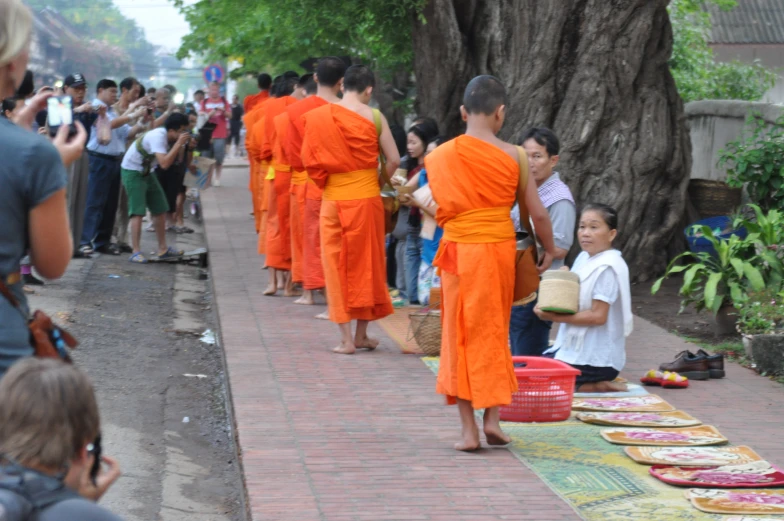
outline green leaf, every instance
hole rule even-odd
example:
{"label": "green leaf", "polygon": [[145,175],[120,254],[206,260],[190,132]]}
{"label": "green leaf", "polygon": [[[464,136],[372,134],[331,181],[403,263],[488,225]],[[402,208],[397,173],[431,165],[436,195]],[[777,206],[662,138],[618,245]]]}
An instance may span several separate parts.
{"label": "green leaf", "polygon": [[651,289],[651,294],[654,295],[658,292],[660,288],[665,277],[661,277],[654,283]]}
{"label": "green leaf", "polygon": [[732,299],[733,303],[737,304],[744,300],[744,296],[743,292],[740,287],[738,283],[730,283],[729,285],[730,291],[730,295]]}
{"label": "green leaf", "polygon": [[730,262],[735,270],[738,277],[738,278],[742,278],[744,271],[743,262],[738,258],[734,258],[734,257],[730,259]]}
{"label": "green leaf", "polygon": [[704,300],[706,307],[710,309],[714,309],[714,304],[717,297],[718,284],[722,279],[722,273],[711,273],[705,285],[704,294]]}
{"label": "green leaf", "polygon": [[744,273],[746,277],[749,281],[753,290],[757,291],[761,291],[765,287],[765,283],[763,278],[759,270],[747,262],[743,264]]}
{"label": "green leaf", "polygon": [[682,286],[682,290],[691,291],[692,284],[697,273],[702,270],[706,269],[705,265],[700,263],[701,264],[694,264],[688,269],[684,275],[684,280]]}

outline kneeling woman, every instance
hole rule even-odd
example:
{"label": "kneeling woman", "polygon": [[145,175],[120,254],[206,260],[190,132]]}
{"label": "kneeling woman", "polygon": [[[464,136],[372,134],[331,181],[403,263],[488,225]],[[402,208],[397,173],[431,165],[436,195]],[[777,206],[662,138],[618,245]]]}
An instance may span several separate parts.
{"label": "kneeling woman", "polygon": [[561,323],[554,346],[546,353],[579,369],[582,373],[577,379],[577,387],[580,392],[618,392],[627,390],[625,384],[613,382],[626,363],[625,338],[632,332],[633,324],[628,267],[618,250],[612,248],[612,243],[617,234],[617,211],[604,204],[589,204],[584,209],[579,221],[578,238],[582,251],[575,261],[572,270],[580,279],[579,312],[573,315],[558,314],[544,311],[537,307],[534,312],[543,320]]}

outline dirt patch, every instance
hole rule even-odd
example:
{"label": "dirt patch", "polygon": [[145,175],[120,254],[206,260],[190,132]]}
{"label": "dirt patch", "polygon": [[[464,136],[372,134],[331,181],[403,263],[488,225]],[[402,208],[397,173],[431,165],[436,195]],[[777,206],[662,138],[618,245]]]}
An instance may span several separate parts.
{"label": "dirt patch", "polygon": [[714,345],[742,340],[738,334],[720,336],[715,333],[713,314],[705,311],[698,313],[690,306],[680,313],[681,303],[681,297],[677,294],[683,281],[679,276],[664,281],[660,290],[656,295],[651,295],[651,282],[632,284],[632,304],[634,313],[666,330],[679,335]]}

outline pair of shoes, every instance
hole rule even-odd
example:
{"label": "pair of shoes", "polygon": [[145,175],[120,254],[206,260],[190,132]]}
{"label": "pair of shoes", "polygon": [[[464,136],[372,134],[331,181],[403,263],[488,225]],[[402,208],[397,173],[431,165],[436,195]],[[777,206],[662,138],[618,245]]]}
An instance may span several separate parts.
{"label": "pair of shoes", "polygon": [[392,304],[394,308],[396,308],[405,307],[408,303],[406,299],[400,297],[396,297],[392,299]]}
{"label": "pair of shoes", "polygon": [[145,231],[150,232],[155,232],[155,229],[154,224],[150,223],[146,228],[145,226]]}
{"label": "pair of shoes", "polygon": [[92,255],[88,253],[84,253],[81,249],[76,249],[78,250],[75,250],[72,258],[76,259],[91,258],[92,258]]}
{"label": "pair of shoes", "polygon": [[36,277],[31,273],[26,273],[22,275],[24,285],[42,286],[46,283]]}
{"label": "pair of shoes", "polygon": [[120,247],[116,244],[107,244],[100,247],[95,250],[100,253],[118,256],[121,252]]}
{"label": "pair of shoes", "polygon": [[664,388],[687,388],[689,385],[688,378],[677,373],[666,371],[665,372],[650,370],[645,376],[640,379],[644,385],[661,386]]}
{"label": "pair of shoes", "polygon": [[663,371],[676,372],[692,380],[707,380],[710,378],[721,378],[725,376],[723,355],[711,355],[703,350],[698,351],[696,355],[687,350],[678,354],[673,362],[660,365],[659,370]]}
{"label": "pair of shoes", "polygon": [[89,245],[86,244],[79,247],[78,251],[86,257],[90,257],[94,252],[94,249]]}
{"label": "pair of shoes", "polygon": [[133,250],[131,246],[125,243],[118,243],[117,245],[121,253],[133,253]]}
{"label": "pair of shoes", "polygon": [[185,234],[194,233],[194,230],[188,227],[184,226],[175,226],[174,228],[174,232],[178,234]]}

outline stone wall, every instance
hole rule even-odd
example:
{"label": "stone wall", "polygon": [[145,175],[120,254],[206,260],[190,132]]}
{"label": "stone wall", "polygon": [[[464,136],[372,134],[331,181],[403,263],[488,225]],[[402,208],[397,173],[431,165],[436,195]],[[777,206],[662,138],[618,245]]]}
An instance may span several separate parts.
{"label": "stone wall", "polygon": [[719,152],[727,143],[736,139],[741,135],[748,115],[757,112],[769,123],[773,123],[784,114],[784,106],[764,103],[724,100],[693,101],[685,105],[685,113],[689,125],[692,145],[692,167],[691,178],[695,179],[726,180],[726,172],[717,166]]}

